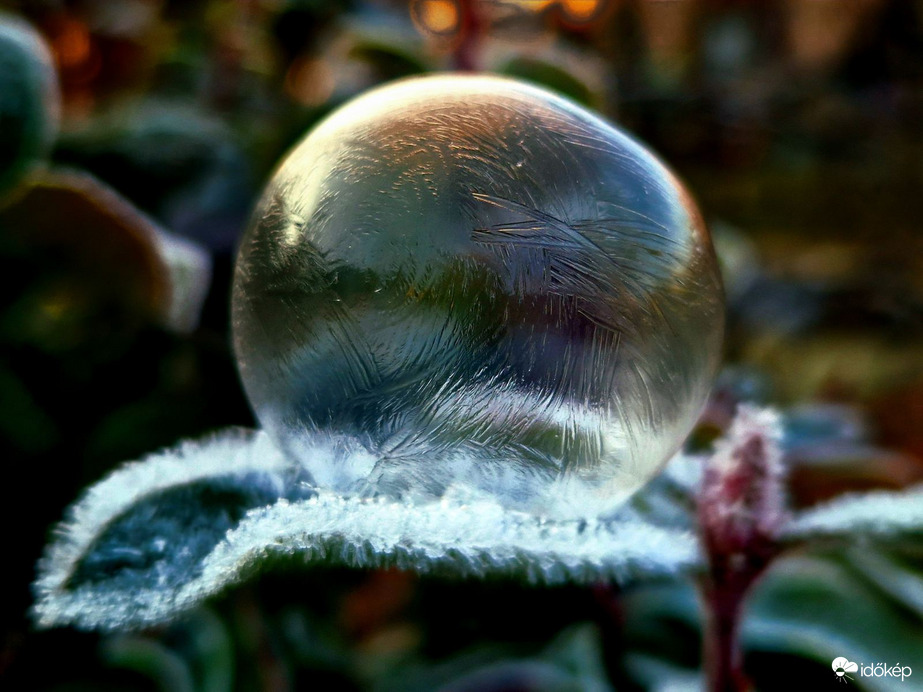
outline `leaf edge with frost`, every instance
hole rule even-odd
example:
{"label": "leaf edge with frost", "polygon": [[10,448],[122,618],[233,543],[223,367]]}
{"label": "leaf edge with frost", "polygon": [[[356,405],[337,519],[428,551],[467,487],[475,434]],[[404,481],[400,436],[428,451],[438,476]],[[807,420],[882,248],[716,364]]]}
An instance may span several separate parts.
{"label": "leaf edge with frost", "polygon": [[121,467],[92,487],[71,507],[40,562],[33,617],[40,628],[71,624],[84,629],[132,629],[163,623],[251,576],[273,557],[302,557],[306,563],[372,568],[391,567],[458,577],[513,576],[534,583],[551,584],[613,580],[621,582],[640,577],[664,577],[701,566],[697,537],[686,528],[656,525],[630,506],[612,518],[554,521],[500,506],[497,502],[452,491],[440,500],[422,503],[344,496],[318,488],[313,498],[290,501],[283,499],[250,510],[202,560],[200,573],[176,589],[106,589],[105,581],[71,587],[70,580],[108,528],[144,499],[185,484],[258,472],[278,481],[280,498],[287,474],[296,466],[276,449],[265,433],[237,429],[218,433],[200,442],[188,442]]}
{"label": "leaf edge with frost", "polygon": [[923,535],[923,484],[896,491],[879,491],[847,494],[798,513],[792,519],[784,528],[781,538],[788,542],[798,542],[813,539],[842,539],[877,538],[881,539],[898,538],[910,534]]}

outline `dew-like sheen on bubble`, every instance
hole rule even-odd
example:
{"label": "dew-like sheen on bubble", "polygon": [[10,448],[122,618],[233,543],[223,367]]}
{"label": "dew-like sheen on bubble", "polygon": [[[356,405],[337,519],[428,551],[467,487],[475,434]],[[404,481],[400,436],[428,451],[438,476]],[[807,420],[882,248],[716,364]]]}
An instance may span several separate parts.
{"label": "dew-like sheen on bubble", "polygon": [[261,424],[285,452],[305,465],[317,484],[349,492],[424,500],[450,493],[487,494],[511,507],[559,517],[608,513],[648,480],[683,441],[703,402],[718,362],[723,324],[722,292],[709,236],[691,198],[674,176],[646,149],[609,124],[568,101],[537,88],[498,78],[442,75],[405,81],[374,90],[340,108],[297,145],[270,182],[240,248],[233,294],[234,341],[244,386]]}

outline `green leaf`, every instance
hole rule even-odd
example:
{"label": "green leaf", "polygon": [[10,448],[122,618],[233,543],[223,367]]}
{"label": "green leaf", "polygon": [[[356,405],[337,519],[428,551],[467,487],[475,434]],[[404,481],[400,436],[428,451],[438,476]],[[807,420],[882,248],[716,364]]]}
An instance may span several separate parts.
{"label": "green leaf", "polygon": [[705,689],[703,676],[696,670],[680,667],[657,657],[633,653],[626,656],[626,667],[634,680],[640,683],[644,689],[653,692],[696,692]]}
{"label": "green leaf", "polygon": [[589,106],[595,105],[593,90],[578,78],[561,67],[545,61],[526,57],[516,57],[505,64],[497,71],[501,74],[526,80],[551,89],[579,103]]}
{"label": "green leaf", "polygon": [[14,186],[34,163],[46,155],[57,134],[60,108],[60,98],[57,80],[50,53],[43,39],[28,23],[0,10],[0,196]]}
{"label": "green leaf", "polygon": [[906,557],[896,552],[882,549],[875,550],[865,546],[848,550],[845,555],[850,567],[869,583],[875,586],[883,593],[919,617],[923,619],[923,563],[918,558],[915,563],[907,561]]}
{"label": "green leaf", "polygon": [[470,651],[439,663],[405,665],[393,675],[377,682],[375,689],[381,692],[413,692],[437,689],[443,692],[465,692],[473,690],[520,689],[542,692],[607,692],[612,689],[606,672],[600,634],[596,626],[582,622],[562,631],[546,649],[528,657],[515,656],[509,651],[497,646]]}
{"label": "green leaf", "polygon": [[133,670],[151,679],[163,692],[194,692],[196,688],[188,666],[180,656],[163,645],[153,640],[134,635],[119,635],[104,642],[101,649],[102,658],[111,666]]}
{"label": "green leaf", "polygon": [[188,332],[196,326],[211,278],[211,259],[208,253],[193,241],[168,233],[111,188],[86,173],[64,169],[56,169],[32,177],[12,202],[0,211],[0,230],[28,247],[38,248],[51,256],[63,256],[75,286],[64,292],[63,300],[72,300],[80,287],[95,297],[100,305],[114,304],[129,308],[131,313],[148,316],[179,332]]}
{"label": "green leaf", "polygon": [[[843,656],[860,664],[888,663],[891,667],[900,663],[917,667],[923,647],[923,620],[905,610],[868,584],[855,577],[847,566],[840,562],[819,557],[801,556],[783,561],[767,574],[753,595],[745,612],[742,634],[747,650],[794,654],[828,664],[836,657]],[[893,690],[898,688],[893,678],[864,676],[856,680],[864,690]],[[899,689],[919,689],[919,685],[909,685]]]}

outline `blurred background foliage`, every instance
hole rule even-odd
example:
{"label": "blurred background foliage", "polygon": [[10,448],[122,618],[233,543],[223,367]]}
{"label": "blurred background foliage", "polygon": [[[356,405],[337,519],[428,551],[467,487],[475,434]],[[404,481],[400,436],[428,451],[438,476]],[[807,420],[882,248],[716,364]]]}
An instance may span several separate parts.
{"label": "blurred background foliage", "polygon": [[[0,455],[4,468],[0,505],[7,544],[0,615],[0,685],[5,689],[191,689],[575,690],[696,688],[701,620],[692,584],[665,583],[625,589],[526,589],[507,582],[445,582],[396,573],[281,569],[166,628],[132,635],[100,636],[64,630],[36,633],[28,625],[29,584],[49,527],[82,488],[119,464],[179,439],[253,421],[236,378],[228,337],[228,295],[234,247],[261,186],[280,157],[311,125],[345,99],[386,80],[437,70],[485,70],[543,84],[604,113],[654,147],[688,182],[710,223],[725,273],[730,317],[725,369],[689,445],[703,449],[725,428],[739,400],[774,403],[786,412],[792,503],[802,507],[850,490],[901,487],[923,480],[923,2],[916,0],[495,0],[1,0],[0,21]],[[761,690],[795,679],[830,685],[832,657],[910,665],[923,681],[923,555],[918,544],[901,551],[852,550],[804,555],[779,563],[755,593],[744,628],[748,672]],[[860,689],[891,689],[884,680],[859,679]]]}

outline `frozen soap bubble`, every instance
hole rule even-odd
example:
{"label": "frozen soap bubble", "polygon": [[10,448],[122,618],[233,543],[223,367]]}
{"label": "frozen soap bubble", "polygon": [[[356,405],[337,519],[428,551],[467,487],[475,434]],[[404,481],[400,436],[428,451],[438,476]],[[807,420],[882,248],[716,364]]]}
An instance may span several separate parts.
{"label": "frozen soap bubble", "polygon": [[690,196],[667,168],[629,136],[565,99],[515,81],[479,76],[439,76],[404,81],[375,90],[341,107],[296,146],[270,182],[239,251],[233,295],[233,332],[242,381],[261,424],[286,453],[302,462],[317,484],[341,491],[422,501],[446,494],[488,495],[509,507],[558,517],[591,516],[610,512],[650,478],[684,440],[706,396],[719,358],[723,321],[722,289],[709,236]]}

